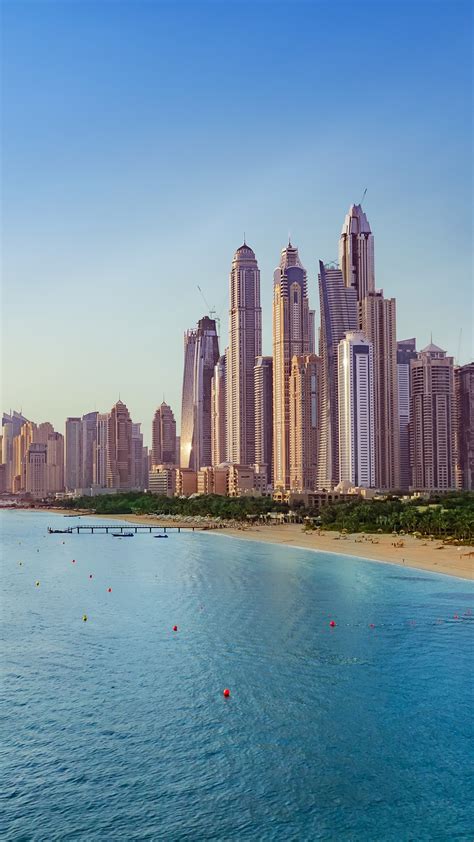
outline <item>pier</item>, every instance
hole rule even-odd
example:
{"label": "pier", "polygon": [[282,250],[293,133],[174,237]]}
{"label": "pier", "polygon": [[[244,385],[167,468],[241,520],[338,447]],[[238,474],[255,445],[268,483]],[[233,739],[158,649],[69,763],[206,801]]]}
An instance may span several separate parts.
{"label": "pier", "polygon": [[138,525],[131,523],[125,526],[121,525],[89,524],[84,524],[72,526],[65,529],[54,529],[48,526],[48,534],[79,534],[83,533],[88,534],[103,534],[111,532],[118,534],[123,532],[144,533],[162,533],[188,531],[204,531],[213,528],[218,528],[207,525],[178,525],[174,526],[148,525]]}

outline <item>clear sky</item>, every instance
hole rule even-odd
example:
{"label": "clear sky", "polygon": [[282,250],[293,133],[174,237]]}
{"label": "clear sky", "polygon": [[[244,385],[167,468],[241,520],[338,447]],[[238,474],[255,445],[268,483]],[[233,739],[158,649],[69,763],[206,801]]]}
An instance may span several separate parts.
{"label": "clear sky", "polygon": [[467,362],[472,354],[470,95],[470,3],[432,0],[401,2],[198,2],[28,2],[3,0],[3,409],[18,408],[35,421],[50,420],[61,431],[66,416],[108,410],[120,394],[148,439],[153,411],[164,395],[179,418],[184,332],[206,312],[197,284],[222,318],[222,348],[227,334],[228,276],[233,252],[241,244],[244,232],[260,263],[265,352],[270,354],[272,273],[290,233],[308,273],[311,305],[317,308],[317,260],[336,260],[339,233],[348,208],[368,188],[364,206],[375,236],[376,285],[398,301],[398,338],[416,337],[420,348],[432,339],[457,358],[461,328],[460,362]]}

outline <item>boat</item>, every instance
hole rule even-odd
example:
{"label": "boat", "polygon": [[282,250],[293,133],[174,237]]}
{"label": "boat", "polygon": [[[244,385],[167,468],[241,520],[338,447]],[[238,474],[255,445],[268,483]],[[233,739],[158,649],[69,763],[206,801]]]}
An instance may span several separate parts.
{"label": "boat", "polygon": [[117,537],[121,538],[126,537],[126,538],[130,537],[134,537],[134,533],[133,532],[129,532],[121,533],[123,532],[119,533],[111,533],[112,537]]}
{"label": "boat", "polygon": [[167,538],[169,537],[168,534],[164,533],[160,534],[158,534],[153,537],[157,538]]}

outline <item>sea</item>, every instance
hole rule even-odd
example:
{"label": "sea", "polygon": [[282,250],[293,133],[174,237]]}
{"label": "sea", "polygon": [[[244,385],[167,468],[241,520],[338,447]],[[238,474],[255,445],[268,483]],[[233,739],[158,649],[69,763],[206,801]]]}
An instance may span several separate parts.
{"label": "sea", "polygon": [[407,840],[473,840],[473,739],[474,584],[466,580],[347,557],[196,532],[171,533],[166,540],[143,534],[121,539],[106,535],[48,534],[47,530],[92,522],[45,512],[4,510],[1,514],[2,562],[1,566],[0,787],[0,839],[5,840],[275,840]]}

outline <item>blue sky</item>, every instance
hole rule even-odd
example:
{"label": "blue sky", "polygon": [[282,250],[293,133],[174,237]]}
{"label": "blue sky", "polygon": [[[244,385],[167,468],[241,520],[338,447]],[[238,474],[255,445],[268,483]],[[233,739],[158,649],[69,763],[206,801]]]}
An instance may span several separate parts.
{"label": "blue sky", "polygon": [[270,353],[272,272],[290,232],[308,272],[311,304],[317,308],[317,261],[336,259],[339,234],[347,208],[368,190],[364,205],[375,236],[376,285],[397,298],[398,338],[416,336],[420,348],[431,338],[457,357],[461,329],[461,363],[472,356],[470,97],[470,4],[462,2],[197,2],[20,2],[3,2],[3,379],[3,408],[20,408],[35,421],[50,420],[61,430],[66,416],[110,408],[120,394],[148,437],[153,411],[164,395],[179,417],[183,335],[206,312],[197,284],[222,317],[222,347],[227,333],[228,277],[232,256],[245,234],[260,264],[265,352]]}

